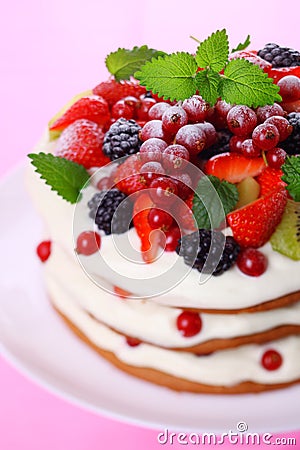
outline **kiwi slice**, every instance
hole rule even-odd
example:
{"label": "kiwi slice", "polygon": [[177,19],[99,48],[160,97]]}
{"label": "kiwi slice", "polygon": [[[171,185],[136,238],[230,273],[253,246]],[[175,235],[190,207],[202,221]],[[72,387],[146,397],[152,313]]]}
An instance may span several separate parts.
{"label": "kiwi slice", "polygon": [[273,250],[277,251],[295,260],[300,260],[300,202],[296,202],[292,200],[288,200],[282,219],[282,220],[276,229],[270,240]]}

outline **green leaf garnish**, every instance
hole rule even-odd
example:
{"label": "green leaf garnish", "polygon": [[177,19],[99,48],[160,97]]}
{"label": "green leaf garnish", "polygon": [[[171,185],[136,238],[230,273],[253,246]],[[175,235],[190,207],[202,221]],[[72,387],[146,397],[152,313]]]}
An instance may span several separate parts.
{"label": "green leaf garnish", "polygon": [[140,47],[135,47],[131,50],[120,48],[116,51],[109,54],[105,61],[107,68],[117,81],[130,79],[130,77],[144,65],[146,61],[150,60],[166,54],[164,52],[149,48],[145,45]]}
{"label": "green leaf garnish", "polygon": [[233,52],[244,50],[250,45],[251,41],[250,35],[247,35],[246,39],[245,39],[244,43],[239,43],[236,48],[232,49],[232,53],[235,53]]}
{"label": "green leaf garnish", "polygon": [[291,196],[296,202],[300,202],[300,156],[288,156],[285,161],[281,168],[284,173],[282,180],[287,183],[286,189],[288,190]]}
{"label": "green leaf garnish", "polygon": [[195,79],[195,83],[198,89],[199,93],[206,101],[212,105],[215,104],[219,96],[219,89],[221,81],[221,77],[219,73],[209,70],[202,70],[197,73]]}
{"label": "green leaf garnish", "polygon": [[197,63],[200,68],[208,68],[214,71],[218,72],[223,69],[228,60],[229,52],[229,46],[228,37],[225,29],[221,30],[222,31],[217,31],[210,36],[199,45],[197,51],[195,58]]}
{"label": "green leaf garnish", "polygon": [[194,195],[192,209],[198,228],[203,228],[207,229],[216,228],[222,223],[228,213],[233,210],[238,200],[238,191],[235,185],[226,181],[222,181],[214,176],[211,175],[207,176],[203,176],[199,182]]}
{"label": "green leaf garnish", "polygon": [[196,91],[195,81],[194,79],[196,74],[197,66],[196,62],[193,56],[188,53],[182,52],[178,52],[162,57],[146,62],[140,71],[136,72],[134,76],[149,90],[166,99],[177,100],[183,100],[193,95]]}
{"label": "green leaf garnish", "polygon": [[273,80],[257,66],[244,59],[237,59],[229,62],[225,68],[220,91],[222,98],[227,102],[233,104],[242,104],[256,108],[256,107],[274,103],[274,101],[282,101],[282,97],[278,94],[279,88],[277,85],[273,84]]}
{"label": "green leaf garnish", "polygon": [[86,169],[81,165],[61,157],[55,156],[50,153],[46,154],[41,152],[42,153],[36,154],[32,153],[27,156],[31,159],[31,163],[36,167],[36,172],[40,174],[41,178],[45,180],[47,184],[51,186],[51,190],[55,191],[64,199],[73,204],[77,202],[81,190],[89,179],[89,175]]}

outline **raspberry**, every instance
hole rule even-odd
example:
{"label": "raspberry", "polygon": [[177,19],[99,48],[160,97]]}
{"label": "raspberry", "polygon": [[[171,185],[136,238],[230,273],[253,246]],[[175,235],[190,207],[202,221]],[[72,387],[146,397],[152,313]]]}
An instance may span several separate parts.
{"label": "raspberry", "polygon": [[129,81],[124,81],[118,82],[112,79],[105,82],[103,82],[96,86],[93,90],[93,94],[101,96],[107,101],[110,107],[114,105],[117,101],[122,99],[128,96],[132,96],[137,98],[146,92],[146,89],[135,82]]}
{"label": "raspberry", "polygon": [[288,154],[293,155],[297,154],[299,153],[300,143],[300,112],[292,112],[286,117],[289,123],[293,128],[293,130],[289,137],[284,141],[281,143],[280,147],[285,150]]}
{"label": "raspberry", "polygon": [[281,47],[275,43],[267,43],[264,48],[258,51],[258,56],[271,63],[273,67],[285,67],[300,66],[300,53],[297,51],[290,48],[285,47]]}
{"label": "raspberry", "polygon": [[139,134],[141,127],[133,120],[126,120],[125,118],[121,118],[111,125],[104,138],[103,149],[104,154],[108,156],[112,161],[122,157],[131,155],[138,152],[140,148],[142,143],[139,138]]}
{"label": "raspberry", "polygon": [[95,222],[100,230],[103,230],[107,235],[112,233],[119,234],[126,232],[132,225],[132,216],[133,204],[129,198],[117,189],[112,189],[108,191],[102,191],[95,194],[88,203],[88,206],[90,210],[89,215]]}
{"label": "raspberry", "polygon": [[215,231],[212,236],[211,230],[199,229],[199,230],[182,237],[176,250],[177,253],[184,258],[185,263],[195,268],[200,272],[202,271],[207,260],[210,251],[210,258],[215,253],[221,253],[220,261],[213,260],[209,266],[205,268],[205,273],[211,273],[215,276],[220,275],[231,267],[235,263],[239,253],[240,247],[233,237],[229,236],[225,237],[221,232]]}

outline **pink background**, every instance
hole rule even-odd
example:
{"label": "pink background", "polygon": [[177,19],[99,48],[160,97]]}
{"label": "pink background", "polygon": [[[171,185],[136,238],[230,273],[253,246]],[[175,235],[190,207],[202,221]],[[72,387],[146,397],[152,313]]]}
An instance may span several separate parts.
{"label": "pink background", "polygon": [[[274,0],[254,0],[250,3],[239,1],[211,1],[187,0],[180,2],[165,0],[156,0],[143,2],[118,0],[111,1],[87,0],[80,2],[68,0],[28,0],[24,2],[20,1],[2,3],[0,23],[0,38],[1,81],[0,85],[1,111],[0,127],[2,146],[0,169],[1,176],[18,162],[24,160],[50,118],[66,101],[76,93],[92,87],[108,75],[103,60],[107,54],[120,46],[129,47],[146,43],[153,47],[168,51],[179,49],[191,51],[196,47],[188,35],[193,35],[201,39],[217,29],[227,27],[233,47],[250,33],[252,37],[253,47],[258,48],[271,41],[300,49],[298,1],[290,0],[285,11],[283,4],[278,8]],[[50,394],[23,377],[4,360],[0,360],[0,450],[69,450],[128,449],[133,450],[143,448],[150,450],[161,447],[156,443],[157,432],[119,423],[81,410]],[[300,432],[288,435],[297,437],[298,445],[290,448],[300,448]],[[179,444],[169,448],[183,448]]]}

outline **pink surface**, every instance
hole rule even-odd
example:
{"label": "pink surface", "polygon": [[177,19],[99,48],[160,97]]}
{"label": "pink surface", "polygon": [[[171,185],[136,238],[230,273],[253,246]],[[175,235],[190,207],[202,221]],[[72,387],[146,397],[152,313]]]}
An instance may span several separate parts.
{"label": "pink surface", "polygon": [[[287,8],[278,9],[273,1],[252,0],[251,5],[238,1],[216,1],[211,2],[187,1],[182,4],[167,0],[135,1],[128,2],[117,0],[103,3],[98,0],[79,2],[68,0],[29,0],[25,2],[7,2],[3,4],[0,24],[1,72],[0,96],[1,100],[1,157],[0,174],[5,173],[30,150],[51,116],[74,94],[93,86],[107,75],[103,61],[106,54],[120,46],[129,47],[146,43],[154,47],[169,51],[176,49],[193,50],[195,44],[189,38],[190,33],[202,39],[218,28],[227,27],[233,46],[249,33],[253,36],[253,47],[259,47],[269,41],[300,48],[300,37],[295,32],[299,25],[297,0],[290,0]],[[0,364],[0,425],[0,450],[60,450],[137,449],[144,448],[148,450],[162,447],[156,443],[157,432],[122,424],[81,410],[55,397],[25,379],[1,359]],[[300,448],[300,432],[288,435],[297,437],[298,445],[284,448]],[[183,448],[180,444],[163,448]],[[228,445],[222,445],[225,450],[232,447]]]}

